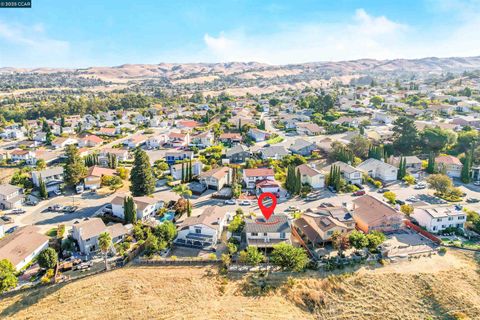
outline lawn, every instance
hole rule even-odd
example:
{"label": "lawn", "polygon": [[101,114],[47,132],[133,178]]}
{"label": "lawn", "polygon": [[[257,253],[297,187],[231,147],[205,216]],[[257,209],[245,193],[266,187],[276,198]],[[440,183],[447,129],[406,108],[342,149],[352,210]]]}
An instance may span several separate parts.
{"label": "lawn", "polygon": [[269,144],[276,144],[281,142],[285,139],[281,136],[277,136],[277,137],[270,139],[266,141]]}

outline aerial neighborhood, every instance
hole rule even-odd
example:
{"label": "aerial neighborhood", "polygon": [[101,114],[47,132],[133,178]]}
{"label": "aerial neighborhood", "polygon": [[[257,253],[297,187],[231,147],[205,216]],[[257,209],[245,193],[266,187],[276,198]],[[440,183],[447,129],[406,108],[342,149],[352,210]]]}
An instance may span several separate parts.
{"label": "aerial neighborhood", "polygon": [[[182,93],[87,95],[39,104],[27,99],[16,109],[0,109],[0,155],[2,170],[0,190],[0,260],[11,266],[11,280],[3,291],[68,280],[90,272],[120,268],[129,263],[202,259],[221,263],[228,270],[247,265],[252,268],[265,265],[283,270],[298,271],[310,268],[331,271],[353,263],[392,263],[440,253],[447,247],[480,249],[480,77],[476,74],[461,74],[431,82],[428,77],[411,79],[389,76],[366,77],[346,83],[333,82],[320,86],[243,95],[219,94],[206,96],[185,85]],[[263,217],[257,202],[262,193],[273,193],[278,203],[271,218]],[[295,263],[286,263],[292,255]],[[9,106],[7,97],[2,103]]]}

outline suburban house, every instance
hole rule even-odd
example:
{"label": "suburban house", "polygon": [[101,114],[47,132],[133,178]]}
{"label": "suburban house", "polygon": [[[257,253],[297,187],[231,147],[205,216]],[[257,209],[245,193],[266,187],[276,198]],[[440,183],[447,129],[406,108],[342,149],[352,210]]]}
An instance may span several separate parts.
{"label": "suburban house", "polygon": [[[136,207],[137,215],[137,219],[140,221],[144,221],[151,217],[155,215],[157,211],[165,206],[165,201],[157,197],[141,196],[143,197],[132,197]],[[112,214],[117,217],[124,219],[124,203],[125,195],[118,195],[111,201],[112,207]],[[174,201],[178,200],[179,197],[173,193],[171,193],[171,200]]]}
{"label": "suburban house", "polygon": [[301,237],[313,246],[317,246],[325,243],[331,241],[331,238],[334,232],[345,233],[349,231],[349,229],[345,224],[330,216],[327,216],[310,212],[304,212],[301,217],[293,222],[293,226]]}
{"label": "suburban house", "polygon": [[258,129],[254,128],[250,128],[249,132],[248,130],[248,135],[256,142],[260,142],[269,139],[270,135],[268,132]]}
{"label": "suburban house", "polygon": [[35,152],[28,150],[17,149],[10,152],[10,157],[12,161],[17,162],[24,161],[28,164],[33,165],[35,164],[37,160],[35,154]]}
{"label": "suburban house", "polygon": [[[175,180],[181,180],[182,178],[182,163],[176,163],[178,164],[171,165],[170,168],[170,173],[174,179]],[[198,176],[202,171],[203,167],[203,163],[199,161],[192,161],[192,175],[194,176]],[[184,170],[186,171],[187,165],[189,163],[187,163],[183,165]]]}
{"label": "suburban house", "polygon": [[320,207],[307,209],[306,212],[324,216],[328,216],[336,220],[342,222],[346,226],[349,231],[354,230],[356,225],[355,221],[352,216],[349,209],[345,206],[330,206],[320,205]]}
{"label": "suburban house", "polygon": [[385,112],[380,111],[376,111],[373,115],[372,120],[385,124],[391,124],[394,120],[394,118],[392,116]]}
{"label": "suburban house", "polygon": [[114,137],[121,132],[120,131],[118,128],[101,127],[97,132],[98,135],[102,135],[112,137]]}
{"label": "suburban house", "polygon": [[309,156],[312,152],[318,148],[315,143],[312,143],[303,139],[297,139],[289,148],[289,149],[292,153],[297,154],[304,156]]}
{"label": "suburban house", "polygon": [[314,123],[306,122],[297,122],[296,125],[296,130],[298,134],[312,136],[319,135],[325,132],[325,129],[321,127]]}
{"label": "suburban house", "polygon": [[147,139],[145,135],[139,134],[135,135],[134,135],[127,139],[123,141],[123,144],[128,147],[128,148],[133,149],[141,145],[146,142]]}
{"label": "suburban house", "polygon": [[220,142],[231,145],[233,144],[240,143],[242,142],[242,138],[241,134],[237,133],[222,133],[219,137]]}
{"label": "suburban house", "polygon": [[456,157],[449,155],[443,155],[435,158],[435,164],[437,168],[437,170],[441,172],[445,172],[446,174],[452,178],[460,178],[463,165],[460,160]]}
{"label": "suburban house", "polygon": [[270,180],[266,179],[265,180],[261,180],[255,183],[256,194],[258,195],[266,192],[274,194],[277,198],[280,197],[280,193],[281,189],[280,184],[274,180]]}
{"label": "suburban house", "polygon": [[76,143],[78,143],[77,139],[72,138],[68,137],[57,137],[57,138],[53,140],[51,144],[55,149],[59,149],[64,148],[68,145],[78,144]]}
{"label": "suburban house", "polygon": [[341,117],[331,123],[338,125],[342,125],[357,128],[359,127],[361,120],[362,119],[351,117],[343,116]]}
{"label": "suburban house", "polygon": [[207,249],[214,248],[221,236],[225,223],[225,213],[220,206],[210,206],[203,211],[201,215],[188,217],[179,225],[178,234],[174,242],[175,244],[180,245],[201,248]]}
{"label": "suburban house", "polygon": [[78,146],[81,147],[95,147],[101,145],[104,141],[103,139],[95,135],[88,135],[84,137],[79,139],[78,142]]}
{"label": "suburban house", "polygon": [[420,226],[424,227],[427,231],[431,232],[436,233],[443,230],[447,228],[464,228],[464,225],[467,219],[467,214],[462,210],[458,210],[454,207],[447,206],[449,207],[419,208],[415,208],[411,216],[418,222]]}
{"label": "suburban house", "polygon": [[252,189],[256,187],[256,183],[260,181],[265,180],[275,181],[274,175],[274,170],[270,168],[253,168],[251,169],[244,169],[243,172],[243,180],[245,184],[247,189]]}
{"label": "suburban house", "polygon": [[128,235],[133,228],[132,224],[124,225],[117,223],[107,226],[104,223],[101,218],[88,218],[82,221],[76,221],[72,227],[72,236],[77,242],[82,254],[89,254],[99,250],[98,239],[101,233],[105,232],[109,232],[113,244],[120,242]]}
{"label": "suburban house", "polygon": [[2,132],[0,134],[0,138],[5,139],[20,139],[24,138],[25,135],[24,132],[19,129],[11,128],[13,129],[6,129]]}
{"label": "suburban house", "polygon": [[29,226],[20,227],[11,234],[6,236],[0,240],[0,259],[6,259],[11,262],[17,271],[19,271],[28,264],[42,251],[48,247],[49,237],[40,232],[40,228],[38,227],[29,225]]}
{"label": "suburban house", "polygon": [[407,171],[411,171],[414,172],[422,169],[422,160],[421,160],[416,156],[395,157],[392,156],[389,162],[393,165],[397,167],[399,167],[401,159],[405,159],[406,164],[405,166],[407,170]]}
{"label": "suburban house", "polygon": [[386,182],[398,180],[397,179],[398,168],[390,164],[389,164],[377,159],[371,158],[366,160],[357,166],[357,168],[370,176],[375,179],[379,179]]}
{"label": "suburban house", "polygon": [[164,134],[159,134],[161,135],[156,135],[148,138],[146,141],[146,145],[148,149],[154,149],[159,148],[168,142],[168,136]]}
{"label": "suburban house", "polygon": [[174,151],[170,152],[166,152],[165,157],[166,162],[170,165],[171,165],[178,161],[188,160],[192,160],[194,156],[194,155],[193,151]]}
{"label": "suburban house", "polygon": [[64,168],[59,166],[55,167],[51,167],[41,171],[32,171],[31,175],[34,186],[38,188],[40,185],[40,181],[44,182],[46,186],[47,192],[51,192],[59,190],[64,181]]}
{"label": "suburban house", "polygon": [[323,173],[326,174],[330,173],[331,166],[335,166],[339,168],[343,179],[349,184],[357,184],[361,185],[363,181],[363,172],[348,164],[341,161],[336,161],[330,165],[323,168],[322,169]]}
{"label": "suburban house", "polygon": [[168,135],[168,144],[175,148],[181,147],[189,145],[190,141],[190,135],[187,131],[187,133],[179,132],[170,132]]}
{"label": "suburban house", "polygon": [[192,145],[203,148],[206,147],[212,146],[214,143],[214,135],[210,131],[206,131],[201,133],[200,133],[191,137],[190,145]]}
{"label": "suburban house", "polygon": [[180,120],[176,122],[176,127],[181,129],[188,130],[192,130],[200,126],[200,125],[197,121],[191,120]]}
{"label": "suburban house", "polygon": [[129,158],[129,154],[128,150],[124,149],[114,148],[104,148],[99,152],[98,159],[99,165],[106,167],[108,166],[109,162],[109,156],[110,156],[114,155],[119,162],[122,161],[127,161]]}
{"label": "suburban house", "polygon": [[98,166],[93,166],[88,169],[87,175],[84,179],[85,190],[86,189],[95,190],[100,188],[101,186],[101,181],[103,176],[112,176],[116,175],[116,170],[108,168],[106,168]]}
{"label": "suburban house", "polygon": [[22,193],[22,189],[16,186],[9,184],[2,184],[0,187],[0,209],[4,210],[16,208],[20,207],[23,201],[24,197]]}
{"label": "suburban house", "polygon": [[325,184],[325,175],[317,169],[313,168],[307,164],[303,164],[296,167],[296,170],[300,173],[301,183],[310,185],[312,188],[317,189],[324,188]]}
{"label": "suburban house", "polygon": [[247,246],[254,246],[260,248],[271,248],[275,245],[281,243],[291,243],[291,227],[287,216],[283,214],[274,214],[267,220],[263,217],[255,219],[250,219],[246,220],[244,230],[246,236]]}
{"label": "suburban house", "polygon": [[260,157],[265,160],[266,159],[280,160],[285,156],[290,154],[291,153],[284,148],[286,147],[280,146],[271,146],[269,147],[264,147],[260,149]]}
{"label": "suburban house", "polygon": [[200,173],[198,177],[199,181],[209,189],[217,190],[221,190],[225,186],[231,184],[232,173],[232,169],[228,167],[219,167]]}
{"label": "suburban house", "polygon": [[247,149],[249,148],[241,144],[237,144],[232,147],[232,148],[228,149],[225,153],[226,158],[232,163],[241,163],[247,161],[245,160],[251,157],[251,152]]}
{"label": "suburban house", "polygon": [[369,195],[365,195],[353,200],[353,209],[351,210],[351,214],[356,223],[356,228],[366,233],[374,230],[384,232],[397,231],[403,227],[403,215],[385,203]]}

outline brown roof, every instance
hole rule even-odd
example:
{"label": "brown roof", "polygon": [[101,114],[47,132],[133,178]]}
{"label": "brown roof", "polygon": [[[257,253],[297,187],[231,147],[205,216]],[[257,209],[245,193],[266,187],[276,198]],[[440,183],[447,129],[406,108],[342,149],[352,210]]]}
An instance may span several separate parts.
{"label": "brown roof", "polygon": [[198,176],[201,178],[209,177],[213,177],[217,179],[218,180],[223,178],[229,172],[229,168],[227,167],[219,167],[206,171],[207,172],[203,172]]}
{"label": "brown roof", "polygon": [[319,175],[323,175],[322,173],[312,168],[307,164],[304,164],[297,166],[297,171],[298,169],[301,175],[306,175],[311,177],[321,174]]}
{"label": "brown roof", "polygon": [[224,218],[225,214],[221,208],[217,206],[210,206],[203,211],[201,215],[193,217],[189,217],[185,219],[181,225],[181,228],[189,227],[190,226],[200,224],[216,229],[218,225],[218,221]]}
{"label": "brown roof", "polygon": [[82,139],[82,140],[87,141],[91,141],[97,143],[102,143],[103,141],[103,139],[95,135],[88,135],[83,138]]}
{"label": "brown roof", "polygon": [[224,133],[219,136],[219,139],[242,139],[242,136],[240,134],[236,133]]}
{"label": "brown roof", "polygon": [[25,155],[29,153],[29,151],[28,150],[16,149],[18,150],[13,150],[11,153],[11,155]]}
{"label": "brown roof", "polygon": [[274,170],[270,168],[255,168],[251,169],[244,169],[244,172],[247,177],[269,176],[274,176]]}
{"label": "brown roof", "polygon": [[0,240],[0,258],[8,260],[15,266],[24,260],[40,247],[49,241],[49,237],[39,232],[40,228],[33,226],[26,226],[16,230],[16,231]]}
{"label": "brown roof", "polygon": [[435,158],[435,163],[439,163],[449,165],[457,165],[461,166],[462,164],[460,160],[456,157],[449,155],[445,155],[443,156],[439,156]]}
{"label": "brown roof", "polygon": [[90,167],[88,172],[87,175],[88,176],[93,176],[97,177],[106,176],[112,176],[116,174],[116,170],[108,168],[105,168],[97,166],[92,166],[94,167]]}
{"label": "brown roof", "polygon": [[369,195],[365,195],[360,197],[353,200],[354,205],[353,214],[353,218],[358,217],[367,224],[370,224],[380,220],[383,218],[387,218],[393,216],[403,217],[403,215],[398,212],[394,209],[385,203]]}
{"label": "brown roof", "polygon": [[122,235],[124,235],[128,233],[128,229],[123,225],[120,223],[115,223],[115,224],[107,226],[106,230],[110,235],[112,239]]}

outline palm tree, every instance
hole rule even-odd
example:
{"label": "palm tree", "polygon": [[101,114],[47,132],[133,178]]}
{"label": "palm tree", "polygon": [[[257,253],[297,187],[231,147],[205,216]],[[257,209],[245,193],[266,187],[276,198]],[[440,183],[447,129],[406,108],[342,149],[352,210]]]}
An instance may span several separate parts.
{"label": "palm tree", "polygon": [[112,240],[110,234],[107,232],[102,232],[99,236],[98,241],[100,249],[104,255],[105,267],[105,269],[108,269],[107,262],[107,254],[111,246],[112,242]]}
{"label": "palm tree", "polygon": [[186,184],[181,184],[176,186],[171,190],[174,192],[178,195],[183,199],[185,199],[185,197],[189,197],[192,195],[192,191],[190,190]]}

